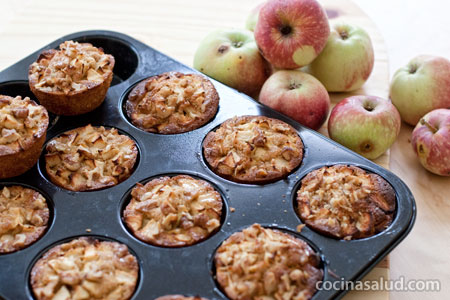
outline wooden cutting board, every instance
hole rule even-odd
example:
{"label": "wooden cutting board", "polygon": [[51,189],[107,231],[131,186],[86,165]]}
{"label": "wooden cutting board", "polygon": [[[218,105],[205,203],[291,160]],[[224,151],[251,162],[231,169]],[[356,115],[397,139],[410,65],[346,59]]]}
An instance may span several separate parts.
{"label": "wooden cutting board", "polygon": [[[200,40],[213,29],[230,27],[242,28],[251,9],[263,0],[234,0],[222,1],[200,0],[191,1],[179,0],[126,0],[82,0],[72,1],[50,0],[6,0],[2,5],[0,31],[0,69],[4,69],[39,48],[66,34],[82,30],[103,29],[119,31],[132,36],[188,65],[192,66],[193,56]],[[372,39],[375,52],[375,66],[373,72],[363,88],[352,93],[342,93],[330,94],[333,106],[342,99],[351,95],[362,94],[373,95],[388,98],[389,75],[388,60],[385,43],[372,21],[350,0],[322,0],[330,19],[343,20],[360,26],[367,30]],[[389,299],[389,292],[352,292],[343,299]],[[388,260],[384,260],[365,278],[376,279],[382,277],[389,279],[389,267]],[[389,151],[374,162],[389,169]],[[326,125],[319,131],[326,135]]]}

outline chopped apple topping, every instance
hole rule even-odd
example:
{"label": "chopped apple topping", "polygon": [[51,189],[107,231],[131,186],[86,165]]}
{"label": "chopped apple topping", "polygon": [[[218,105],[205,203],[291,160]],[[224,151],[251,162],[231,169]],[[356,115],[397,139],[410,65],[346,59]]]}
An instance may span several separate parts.
{"label": "chopped apple topping", "polygon": [[129,253],[127,246],[114,242],[99,241],[89,238],[80,238],[70,242],[57,246],[48,251],[33,267],[31,274],[31,283],[34,294],[38,300],[73,299],[100,299],[111,300],[121,299],[125,300],[130,298],[134,292],[138,276],[138,268],[137,259]]}
{"label": "chopped apple topping", "polygon": [[322,272],[319,266],[319,258],[309,245],[291,235],[275,230],[263,228],[257,223],[239,232],[235,233],[225,240],[217,250],[215,256],[216,278],[222,288],[230,299],[278,299],[282,300],[297,299],[306,300],[311,298],[316,289],[316,282],[322,278]]}
{"label": "chopped apple topping", "polygon": [[52,140],[46,145],[46,170],[53,182],[67,189],[78,191],[97,189],[115,185],[129,177],[132,171],[137,158],[137,148],[135,142],[130,138],[124,135],[119,134],[117,129],[107,129],[103,127],[95,127],[88,125],[67,132]]}
{"label": "chopped apple topping", "polygon": [[184,175],[172,177],[162,177],[153,180],[144,185],[138,183],[131,193],[132,198],[124,213],[125,222],[137,237],[147,242],[162,246],[183,246],[195,243],[206,238],[219,227],[222,208],[222,200],[220,194],[207,182]]}
{"label": "chopped apple topping", "polygon": [[34,242],[42,236],[46,229],[49,217],[49,210],[45,198],[39,193],[31,189],[20,186],[6,186],[1,189],[0,196],[0,253],[7,253],[21,249],[29,245]]}
{"label": "chopped apple topping", "polygon": [[79,92],[90,88],[94,85],[101,83],[112,71],[113,66],[112,62],[112,56],[104,53],[103,49],[94,47],[91,43],[80,43],[72,41],[66,41],[60,45],[60,51],[52,49],[43,52],[36,62],[30,66],[30,76],[36,80],[35,88],[47,92],[62,92],[66,94],[74,91]]}

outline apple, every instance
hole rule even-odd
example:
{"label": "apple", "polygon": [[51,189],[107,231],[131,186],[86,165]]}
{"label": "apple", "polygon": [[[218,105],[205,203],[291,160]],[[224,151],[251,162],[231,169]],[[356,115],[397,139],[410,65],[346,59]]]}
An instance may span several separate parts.
{"label": "apple", "polygon": [[412,136],[412,145],[415,152],[418,156],[420,161],[424,168],[435,174],[445,176],[450,176],[450,109],[437,109],[428,113],[423,117],[420,120],[413,131]]}
{"label": "apple", "polygon": [[372,71],[374,63],[374,52],[370,37],[365,30],[357,26],[344,23],[334,23],[331,27],[331,32],[325,47],[319,55],[308,67],[308,72],[317,78],[326,88],[330,92],[345,92],[357,90],[365,83]]}
{"label": "apple", "polygon": [[265,3],[263,3],[265,2],[261,3],[252,9],[246,21],[245,28],[251,31],[254,31],[259,16],[259,12],[261,8]]}
{"label": "apple", "polygon": [[256,42],[263,56],[275,67],[279,69],[294,69],[302,67],[309,64],[315,59],[325,46],[330,32],[329,24],[325,11],[316,0],[269,0],[261,7],[254,33]]}
{"label": "apple", "polygon": [[288,116],[305,126],[309,127],[315,130],[319,129],[326,119],[328,115],[330,104],[330,98],[325,88],[317,79],[310,75],[297,70],[283,70],[272,74],[262,87],[259,97],[259,101],[275,110]]}
{"label": "apple", "polygon": [[328,130],[330,138],[348,148],[369,159],[374,159],[382,155],[394,142],[399,134],[401,123],[400,114],[392,103],[388,100],[373,96],[360,95],[346,98],[339,102],[332,110],[328,123]]}
{"label": "apple", "polygon": [[207,35],[197,48],[194,59],[194,68],[207,75],[215,79],[252,97],[256,97],[263,84],[270,74],[270,70],[268,64],[260,54],[251,31],[238,29],[230,29],[228,30],[217,30]]}
{"label": "apple", "polygon": [[447,58],[432,56],[426,56],[422,55],[414,58],[408,63],[408,65],[397,70],[393,77],[390,88],[390,98],[399,111],[402,118],[406,123],[415,126],[422,116],[430,111],[440,108],[450,108],[450,62]]}

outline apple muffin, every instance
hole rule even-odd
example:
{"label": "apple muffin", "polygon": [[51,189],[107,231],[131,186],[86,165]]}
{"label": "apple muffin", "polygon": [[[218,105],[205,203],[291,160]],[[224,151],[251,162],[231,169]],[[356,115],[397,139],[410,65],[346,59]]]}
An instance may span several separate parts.
{"label": "apple muffin", "polygon": [[21,175],[34,166],[40,156],[46,137],[46,133],[49,122],[49,117],[45,108],[31,100],[27,97],[23,99],[19,96],[14,98],[9,96],[0,95],[0,179]]}
{"label": "apple muffin", "polygon": [[71,130],[64,133],[51,140],[47,145],[45,157],[46,171],[51,181],[57,185],[66,189],[74,191],[82,191],[95,190],[113,186],[121,182],[129,177],[133,171],[137,159],[138,151],[135,142],[128,136],[121,134],[114,128],[94,127],[89,125]]}
{"label": "apple muffin", "polygon": [[302,240],[281,231],[264,228],[257,224],[253,225],[239,232],[232,234],[217,250],[214,258],[217,282],[228,297],[233,300],[238,299],[294,299],[303,300],[310,299],[316,291],[316,283],[323,278],[323,273],[320,267],[320,259],[310,246]]}
{"label": "apple muffin", "polygon": [[221,195],[206,181],[185,175],[178,175],[173,177],[162,177],[154,179],[143,185],[139,183],[132,189],[130,202],[126,207],[123,214],[124,221],[136,237],[143,241],[157,246],[168,247],[177,247],[188,246],[203,240],[219,229],[221,223],[222,203]]}
{"label": "apple muffin", "polygon": [[393,219],[396,207],[396,197],[393,188],[379,175],[367,172],[356,166],[344,165],[336,165],[332,166],[326,166],[311,172],[301,181],[301,186],[297,193],[298,215],[306,225],[325,235],[340,239],[359,239],[369,237],[382,231],[390,225]]}
{"label": "apple muffin", "polygon": [[38,240],[45,232],[48,226],[49,216],[49,210],[45,198],[38,192],[32,189],[21,186],[4,186],[0,192],[0,254],[13,252],[26,247]]}
{"label": "apple muffin", "polygon": [[105,54],[102,48],[97,48],[89,43],[80,43],[72,41],[66,41],[60,44],[59,50],[51,49],[43,51],[38,58],[29,68],[29,85],[32,92],[37,98],[49,111],[59,115],[77,115],[89,112],[100,106],[104,99],[113,77],[113,70],[115,62],[113,55]]}
{"label": "apple muffin", "polygon": [[185,74],[178,72],[169,72],[148,78],[138,84],[130,93],[126,103],[126,108],[127,114],[133,124],[139,128],[148,132],[167,134],[173,134],[191,131],[200,127],[213,118],[217,111],[219,102],[219,96],[213,84],[206,77],[196,74]]}
{"label": "apple muffin", "polygon": [[155,299],[156,300],[207,300],[209,299],[198,296],[192,296],[174,295],[165,295],[167,296],[162,296]]}
{"label": "apple muffin", "polygon": [[54,247],[49,250],[36,262],[31,271],[30,280],[33,294],[37,300],[95,299],[112,300],[120,299],[125,300],[130,299],[134,292],[137,284],[139,268],[136,257],[129,253],[128,246],[116,242],[102,241],[89,237],[81,237]]}
{"label": "apple muffin", "polygon": [[303,155],[303,143],[293,127],[279,120],[262,116],[240,116],[227,120],[216,130],[208,133],[203,144],[204,157],[213,171],[224,178],[241,183],[265,183],[283,178],[296,168],[301,162]]}

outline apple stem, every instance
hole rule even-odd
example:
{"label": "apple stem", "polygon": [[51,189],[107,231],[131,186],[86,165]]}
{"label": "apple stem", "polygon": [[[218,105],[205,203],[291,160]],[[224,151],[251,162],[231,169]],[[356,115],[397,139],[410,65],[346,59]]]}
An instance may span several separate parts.
{"label": "apple stem", "polygon": [[420,120],[420,124],[425,125],[427,127],[428,127],[429,130],[432,131],[433,134],[437,132],[438,130],[437,128],[433,126],[428,122],[424,119],[423,118]]}
{"label": "apple stem", "polygon": [[301,83],[297,83],[294,82],[290,83],[289,88],[291,90],[297,89],[301,87]]}
{"label": "apple stem", "polygon": [[349,37],[348,32],[343,30],[344,31],[340,31],[339,34],[343,40],[345,40]]}
{"label": "apple stem", "polygon": [[417,71],[418,67],[416,64],[412,64],[411,66],[410,64],[409,73],[412,74],[413,74]]}
{"label": "apple stem", "polygon": [[243,46],[243,42],[241,41],[240,41],[233,43],[233,45],[234,47],[239,48]]}

